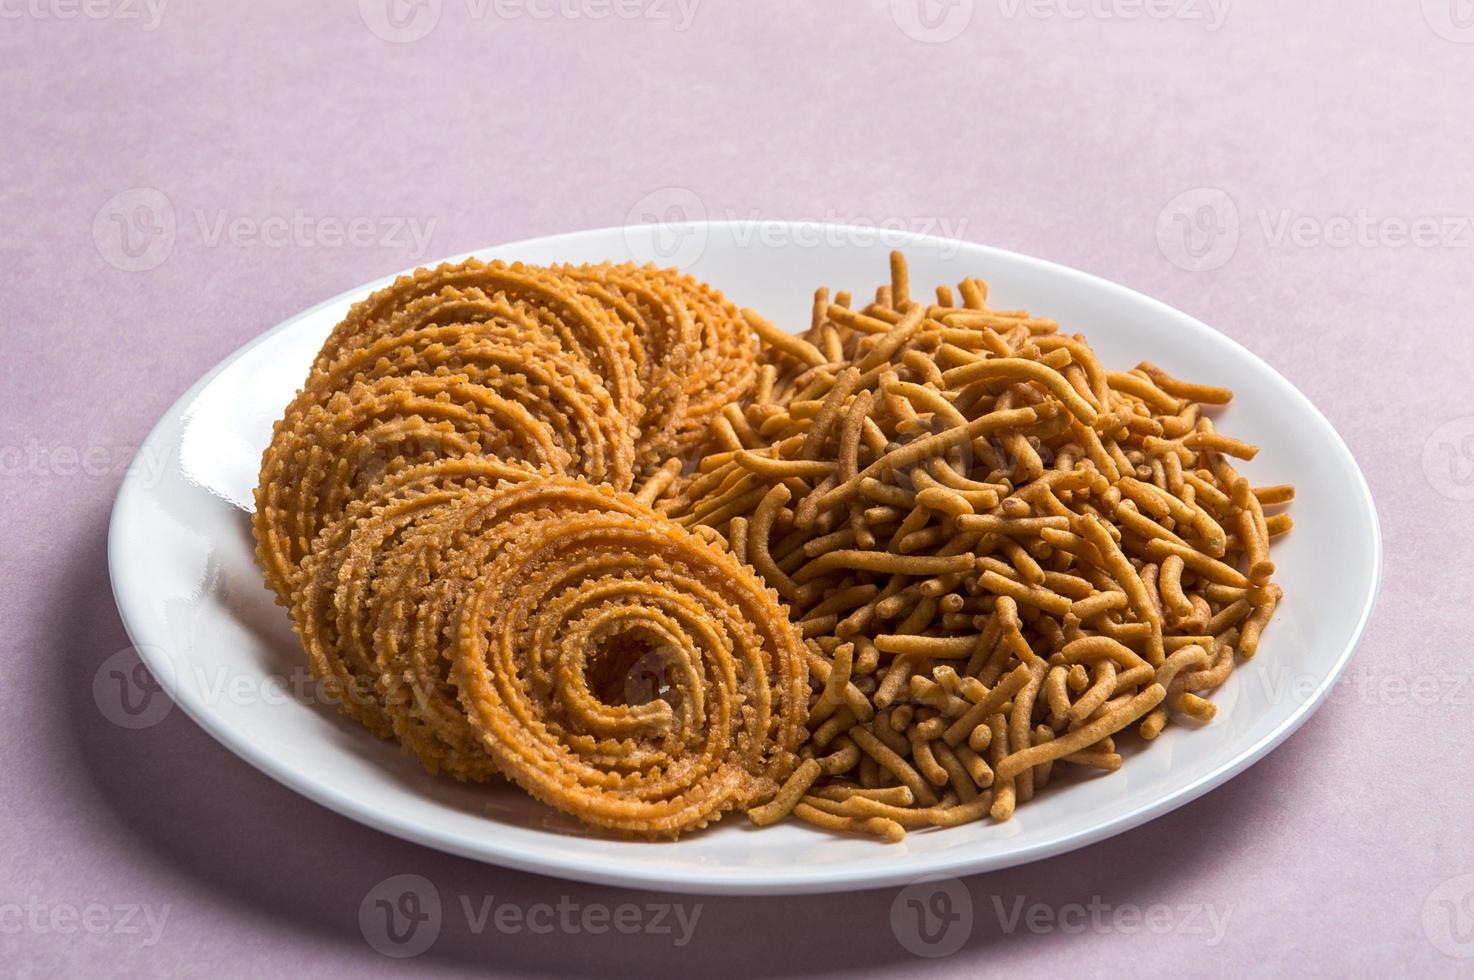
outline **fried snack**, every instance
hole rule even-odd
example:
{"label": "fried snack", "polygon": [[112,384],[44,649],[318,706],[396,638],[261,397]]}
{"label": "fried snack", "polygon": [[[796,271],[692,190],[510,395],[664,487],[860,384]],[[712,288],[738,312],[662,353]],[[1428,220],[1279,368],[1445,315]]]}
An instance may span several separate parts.
{"label": "fried snack", "polygon": [[555,271],[578,282],[584,292],[609,309],[626,325],[637,375],[643,390],[638,452],[638,470],[649,473],[678,451],[677,432],[686,422],[689,397],[686,388],[688,367],[698,346],[695,317],[677,292],[661,277],[648,270],[628,263],[619,265],[558,266]]}
{"label": "fried snack", "polygon": [[583,294],[571,280],[538,266],[471,260],[415,271],[354,305],[326,341],[314,364],[314,369],[326,368],[348,348],[365,345],[380,337],[405,332],[411,324],[448,323],[443,314],[427,312],[449,304],[464,316],[475,316],[473,304],[465,304],[466,292],[474,289],[485,295],[501,294],[534,310],[545,331],[569,352],[580,356],[605,383],[619,412],[629,422],[638,426],[641,416],[640,389],[627,326],[612,312]]}
{"label": "fried snack", "polygon": [[685,391],[688,401],[684,416],[674,435],[674,452],[678,455],[698,450],[709,436],[711,426],[726,406],[744,397],[755,384],[758,346],[753,330],[740,311],[716,289],[676,270],[645,266],[635,270],[645,282],[664,286],[689,314],[693,322],[692,351],[685,377]]}
{"label": "fried snack", "polygon": [[1200,725],[1213,717],[1213,703],[1201,697],[1226,681],[1238,657],[1252,657],[1282,591],[1271,581],[1270,542],[1291,528],[1287,516],[1263,512],[1294,497],[1289,486],[1252,488],[1229,461],[1252,458],[1255,448],[1216,431],[1206,409],[1229,402],[1231,391],[1177,380],[1150,362],[1128,372],[1105,371],[1082,337],[1062,335],[1055,321],[988,307],[986,284],[970,278],[931,303],[915,298],[903,257],[894,254],[891,279],[862,310],[819,290],[809,331],[794,336],[748,312],[764,347],[753,393],[713,414],[707,453],[687,478],[655,492],[656,507],[690,529],[715,531],[783,597],[808,646],[811,709],[804,767],[752,820],[767,825],[790,813],[818,826],[897,837],[900,829],[1006,818],[1067,769],[1113,771],[1123,763],[1115,738],[1131,731],[1148,743],[1173,721]]}
{"label": "fried snack", "polygon": [[536,471],[492,458],[462,456],[403,469],[374,486],[366,496],[353,502],[342,516],[321,531],[304,563],[290,609],[293,626],[303,645],[312,674],[321,684],[325,699],[381,737],[392,737],[395,728],[385,691],[395,680],[384,676],[374,650],[373,619],[376,581],[383,557],[394,548],[405,531],[471,489],[530,478]]}
{"label": "fried snack", "polygon": [[403,748],[433,773],[443,771],[465,780],[485,780],[495,773],[495,767],[476,730],[468,723],[451,672],[451,650],[448,644],[449,616],[471,581],[520,528],[530,522],[591,512],[614,512],[648,519],[652,512],[636,498],[572,479],[552,479],[545,475],[529,483],[515,477],[503,484],[469,489],[403,531],[392,549],[379,548],[380,561],[372,583],[371,643],[391,724]]}
{"label": "fried snack", "polygon": [[466,374],[393,376],[359,383],[277,423],[273,440],[264,457],[253,522],[258,557],[268,584],[288,607],[300,573],[300,564],[319,530],[337,519],[349,505],[387,475],[419,463],[462,456],[487,456],[562,472],[573,462],[549,420],[533,415],[521,402],[503,397],[496,389],[474,384]]}
{"label": "fried snack", "polygon": [[1104,370],[1082,337],[1062,335],[1053,321],[989,307],[987,285],[972,278],[920,301],[899,253],[873,303],[855,310],[847,293],[816,292],[810,330],[794,336],[679,271],[622,265],[540,267],[471,261],[413,273],[356,305],[329,338],[264,457],[253,528],[267,581],[290,611],[314,674],[343,710],[435,771],[478,782],[501,774],[588,824],[633,837],[673,838],[740,808],[760,827],[791,816],[822,828],[900,840],[908,830],[1006,818],[1066,772],[1112,772],[1124,764],[1119,738],[1150,743],[1172,723],[1204,724],[1215,716],[1210,694],[1257,648],[1281,597],[1269,546],[1290,529],[1291,486],[1254,487],[1232,467],[1258,450],[1215,429],[1207,411],[1232,399],[1226,388],[1183,382],[1147,361],[1128,373]]}
{"label": "fried snack", "polygon": [[536,318],[525,309],[499,296],[478,304],[478,319],[472,322],[423,325],[346,350],[337,361],[311,374],[285,415],[289,420],[355,382],[415,374],[465,374],[470,380],[522,405],[553,428],[559,445],[570,456],[572,472],[625,490],[633,480],[634,436],[632,428],[615,412],[612,399],[601,380],[579,359],[542,331]]}
{"label": "fried snack", "polygon": [[[804,732],[807,678],[802,640],[774,595],[731,555],[646,509],[633,498],[597,487],[609,506],[598,510],[571,509],[559,501],[586,488],[565,479],[546,479],[507,488],[483,504],[510,515],[494,533],[478,519],[448,562],[461,563],[464,577],[438,579],[455,597],[446,632],[455,684],[469,721],[500,770],[539,799],[592,825],[639,837],[672,837],[703,826],[726,811],[768,801],[794,769]],[[476,510],[474,495],[457,506],[449,522]]]}

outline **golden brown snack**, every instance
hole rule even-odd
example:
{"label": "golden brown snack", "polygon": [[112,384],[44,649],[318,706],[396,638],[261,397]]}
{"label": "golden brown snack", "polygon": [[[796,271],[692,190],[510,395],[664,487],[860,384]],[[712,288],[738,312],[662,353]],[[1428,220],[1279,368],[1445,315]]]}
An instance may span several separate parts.
{"label": "golden brown snack", "polygon": [[464,375],[470,380],[524,406],[553,429],[559,446],[569,455],[571,472],[626,490],[633,480],[634,446],[633,429],[619,416],[603,383],[576,357],[567,353],[518,310],[499,299],[491,305],[497,312],[493,318],[465,324],[431,325],[384,337],[347,351],[327,368],[313,373],[286,414],[289,419],[355,382],[417,374]]}
{"label": "golden brown snack", "polygon": [[685,425],[689,401],[687,372],[697,348],[696,320],[679,294],[660,277],[629,263],[556,267],[555,271],[576,280],[584,291],[601,304],[611,309],[627,326],[642,392],[639,446],[639,470],[648,473],[678,451],[676,434]]}
{"label": "golden brown snack", "polygon": [[483,780],[496,772],[476,730],[467,721],[450,668],[449,618],[467,587],[518,530],[531,522],[581,513],[609,511],[660,520],[634,497],[576,480],[543,478],[512,487],[521,480],[469,490],[404,531],[388,555],[382,553],[373,584],[372,647],[394,731],[405,750],[418,758],[430,772],[446,771],[460,779]]}
{"label": "golden brown snack", "polygon": [[1293,523],[1274,509],[1294,499],[1291,486],[1254,487],[1232,467],[1257,449],[1217,431],[1207,413],[1232,392],[1179,380],[1148,361],[1129,372],[1106,371],[1082,337],[1061,335],[1055,322],[989,306],[987,285],[973,278],[918,300],[903,257],[892,255],[890,280],[863,309],[820,289],[809,331],[796,337],[678,271],[628,265],[537,267],[471,261],[413,273],[355,306],[329,339],[265,454],[253,526],[268,583],[287,606],[324,692],[378,735],[396,739],[431,771],[479,781],[503,772],[540,799],[594,826],[633,836],[672,838],[741,808],[761,827],[791,816],[819,827],[899,840],[907,830],[1003,819],[1064,773],[1120,769],[1119,737],[1152,741],[1173,721],[1202,724],[1215,716],[1208,694],[1254,653],[1282,595],[1268,549]]}
{"label": "golden brown snack", "polygon": [[[507,533],[460,595],[452,618],[454,675],[467,716],[502,771],[538,798],[591,824],[634,836],[669,837],[700,828],[727,810],[767,801],[793,770],[804,731],[806,675],[802,642],[775,596],[730,554],[606,489],[612,506],[600,511],[571,511],[554,505],[537,520],[509,522]],[[543,495],[566,494],[567,480],[544,480],[510,489],[527,508]]]}
{"label": "golden brown snack", "polygon": [[726,405],[744,397],[756,382],[757,337],[740,311],[715,288],[677,270],[643,266],[636,271],[648,281],[666,286],[689,313],[693,322],[694,347],[687,371],[685,392],[688,400],[684,419],[675,432],[675,447],[682,453],[698,448],[709,435],[709,427]]}
{"label": "golden brown snack", "polygon": [[[823,826],[897,837],[896,829],[1007,818],[1065,766],[1111,771],[1122,764],[1113,736],[1130,726],[1144,740],[1156,739],[1172,719],[1198,724],[1212,718],[1213,704],[1199,696],[1224,682],[1238,656],[1251,657],[1280,596],[1267,549],[1290,522],[1263,509],[1292,499],[1289,487],[1252,488],[1228,460],[1253,457],[1255,448],[1217,432],[1204,410],[1230,399],[1227,389],[1183,382],[1147,362],[1130,372],[1106,372],[1081,336],[1062,336],[1055,321],[988,307],[986,285],[970,278],[932,303],[915,299],[905,261],[897,254],[874,303],[857,310],[819,290],[811,329],[796,337],[748,312],[764,344],[763,363],[753,394],[713,415],[708,453],[688,478],[656,496],[657,508],[689,527],[715,530],[784,597],[810,651],[810,766],[754,819],[766,823],[788,812]],[[901,804],[851,794],[905,791]]]}
{"label": "golden brown snack", "polygon": [[[446,312],[432,312],[446,303],[466,316],[475,316],[473,301],[468,307],[465,294],[474,290],[490,297],[498,293],[535,311],[545,331],[570,352],[583,358],[607,386],[618,410],[632,424],[640,423],[640,388],[626,327],[611,311],[582,294],[572,282],[544,268],[516,263],[467,261],[414,271],[355,305],[326,341],[313,367],[325,368],[348,348],[412,328],[411,324],[445,323]],[[408,323],[402,315],[409,311]]]}
{"label": "golden brown snack", "polygon": [[253,522],[258,558],[267,581],[283,603],[289,606],[301,563],[320,529],[337,519],[352,501],[397,470],[442,458],[485,456],[563,471],[572,462],[549,421],[532,414],[525,406],[461,375],[408,375],[361,382],[277,423],[273,440],[264,457]]}
{"label": "golden brown snack", "polygon": [[373,621],[376,582],[381,564],[407,530],[472,489],[528,478],[534,471],[492,458],[460,457],[404,468],[373,487],[366,496],[353,502],[342,516],[321,531],[306,558],[290,610],[294,628],[302,642],[313,675],[321,684],[326,699],[382,737],[392,737],[394,728],[386,702],[386,681],[373,649]]}

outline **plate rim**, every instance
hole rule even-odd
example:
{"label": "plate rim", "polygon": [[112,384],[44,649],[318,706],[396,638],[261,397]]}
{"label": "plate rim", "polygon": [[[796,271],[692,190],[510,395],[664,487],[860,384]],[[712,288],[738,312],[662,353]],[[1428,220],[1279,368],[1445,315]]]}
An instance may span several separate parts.
{"label": "plate rim", "polygon": [[[572,856],[554,862],[545,857],[528,858],[512,844],[499,849],[494,838],[478,839],[474,848],[454,837],[364,806],[329,783],[302,778],[227,725],[217,724],[209,709],[195,702],[189,687],[165,691],[190,720],[239,758],[283,786],[355,822],[426,847],[502,867],[579,882],[696,895],[788,895],[858,891],[894,886],[941,874],[960,877],[1000,870],[1064,854],[1129,831],[1199,798],[1256,764],[1295,733],[1322,705],[1360,647],[1381,591],[1384,554],[1380,517],[1364,472],[1340,433],[1308,396],[1259,355],[1195,316],[1113,280],[1032,255],[961,239],[896,231],[884,243],[898,248],[954,246],[1028,264],[1095,288],[1114,292],[1190,322],[1241,352],[1286,388],[1325,429],[1355,475],[1355,500],[1365,507],[1370,530],[1371,568],[1368,586],[1355,624],[1329,672],[1289,716],[1246,749],[1201,776],[1124,815],[1059,838],[1036,842],[1002,854],[970,858],[949,851],[916,856],[913,868],[869,873],[863,867],[821,868],[766,867],[756,872],[723,867],[706,871],[663,868],[644,870],[591,866]],[[365,295],[412,271],[515,246],[550,246],[561,240],[629,232],[626,224],[514,240],[436,259],[359,284],[298,312],[245,342],[208,370],[171,403],[138,446],[134,462],[178,424],[186,409],[220,374],[253,349],[324,308]],[[124,629],[139,656],[157,678],[160,672],[148,652],[168,646],[139,622],[120,592],[125,576],[119,529],[142,486],[125,476],[114,499],[108,523],[107,560],[110,586]],[[791,228],[816,226],[844,234],[864,234],[868,230],[844,224],[765,219],[760,224]],[[659,229],[705,229],[752,224],[738,219],[658,223]]]}

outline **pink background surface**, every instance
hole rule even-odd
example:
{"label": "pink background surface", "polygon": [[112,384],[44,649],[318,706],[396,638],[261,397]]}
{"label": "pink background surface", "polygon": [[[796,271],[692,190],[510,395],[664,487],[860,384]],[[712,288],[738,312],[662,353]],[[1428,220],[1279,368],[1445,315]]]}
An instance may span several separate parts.
{"label": "pink background surface", "polygon": [[[358,906],[373,885],[400,872],[428,877],[448,906],[440,938],[409,965],[424,973],[558,976],[594,973],[1095,976],[1174,974],[1471,975],[1474,939],[1474,686],[1468,613],[1474,594],[1474,418],[1467,397],[1474,356],[1474,186],[1469,179],[1474,31],[1459,27],[1467,0],[1236,0],[1220,24],[1207,0],[957,0],[967,29],[916,30],[912,1],[699,2],[687,24],[676,6],[634,3],[637,19],[551,17],[453,0],[403,8],[440,21],[419,41],[385,41],[381,1],[167,3],[156,21],[143,0],[7,0],[0,4],[0,269],[0,501],[0,636],[7,673],[0,689],[0,970],[35,975],[378,975],[402,964],[375,953],[359,930]],[[139,732],[110,724],[92,695],[99,664],[128,643],[111,599],[104,557],[107,515],[127,456],[167,406],[204,371],[258,333],[327,296],[418,261],[517,238],[624,223],[649,194],[685,187],[709,216],[892,222],[1039,255],[1124,283],[1196,315],[1265,357],[1321,407],[1360,459],[1379,505],[1387,550],[1382,598],[1358,657],[1332,700],[1287,744],[1228,785],[1150,825],[1074,854],[966,881],[977,917],[960,952],[934,961],[910,954],[890,927],[894,891],[786,899],[704,899],[694,937],[473,932],[457,900],[611,906],[663,897],[566,883],[444,856],[358,826],[296,796],[238,761],[178,712]],[[1171,201],[1203,188],[1227,237],[1200,240],[1212,268],[1186,269]],[[176,227],[132,259],[109,234],[114,214],[137,218],[140,201]],[[297,216],[370,221],[369,241],[345,242],[313,225],[301,245],[262,238]],[[1041,905],[1067,927],[1005,927],[994,905]],[[128,905],[167,916],[154,942],[122,920]],[[419,251],[391,220],[408,218],[429,235]],[[97,933],[60,931],[92,904]],[[1158,903],[1162,935],[1129,924]],[[598,14],[600,0],[561,0],[564,10]],[[1366,226],[1347,242],[1338,215]]]}

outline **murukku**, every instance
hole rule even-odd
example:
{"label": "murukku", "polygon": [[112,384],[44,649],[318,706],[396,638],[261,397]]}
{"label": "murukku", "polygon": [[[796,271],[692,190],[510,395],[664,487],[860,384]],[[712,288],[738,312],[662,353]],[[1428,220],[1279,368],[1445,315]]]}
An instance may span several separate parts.
{"label": "murukku", "polygon": [[586,512],[616,512],[642,518],[654,516],[637,498],[577,480],[545,478],[531,481],[518,479],[467,491],[402,533],[395,548],[383,558],[373,588],[372,645],[393,729],[405,750],[418,758],[432,772],[445,771],[464,779],[486,779],[495,768],[465,715],[451,671],[451,656],[446,640],[449,614],[469,583],[520,528],[533,521]]}
{"label": "murukku", "polygon": [[352,306],[346,318],[333,330],[314,363],[315,368],[326,367],[348,347],[361,345],[388,334],[403,332],[406,325],[395,316],[417,302],[449,292],[444,298],[459,302],[461,291],[476,289],[487,295],[501,294],[534,310],[545,330],[570,352],[579,355],[603,380],[622,415],[633,425],[641,421],[640,389],[625,325],[609,310],[583,294],[574,284],[544,268],[518,263],[467,261],[414,271]]}
{"label": "murukku", "polygon": [[272,443],[264,455],[253,520],[258,559],[269,585],[288,606],[301,563],[318,531],[341,515],[348,505],[384,477],[400,469],[441,458],[464,456],[488,456],[564,472],[572,461],[548,420],[534,415],[524,405],[474,383],[465,375],[408,375],[361,382],[277,423]]}
{"label": "murukku", "polygon": [[496,317],[467,324],[432,325],[385,337],[349,350],[330,366],[313,374],[285,415],[288,419],[357,381],[416,374],[459,375],[521,405],[553,429],[557,444],[569,455],[571,472],[627,490],[634,478],[634,441],[632,429],[614,412],[612,400],[601,381],[583,363],[540,332],[514,308],[498,300]]}
{"label": "murukku", "polygon": [[527,478],[535,472],[520,465],[472,455],[405,468],[382,481],[319,534],[302,566],[302,573],[290,606],[293,627],[304,647],[313,676],[322,684],[326,700],[382,737],[392,737],[394,729],[373,644],[374,586],[380,564],[404,532],[469,490]]}
{"label": "murukku", "polygon": [[756,381],[758,346],[756,335],[739,310],[717,289],[677,270],[643,266],[638,271],[647,280],[664,285],[690,315],[693,323],[693,345],[685,380],[685,391],[688,401],[684,417],[675,435],[677,452],[684,452],[697,448],[709,437],[709,427],[725,406],[746,396]]}
{"label": "murukku", "polygon": [[687,391],[687,370],[698,347],[695,317],[676,291],[661,277],[628,262],[620,265],[559,266],[555,271],[578,282],[583,290],[612,311],[626,324],[641,390],[642,411],[639,428],[639,469],[646,474],[679,451],[678,431],[686,425],[690,396]]}
{"label": "murukku", "polygon": [[[807,681],[802,642],[773,593],[730,554],[648,511],[570,511],[554,506],[525,521],[510,522],[498,547],[460,594],[449,620],[454,677],[469,720],[501,770],[536,797],[593,825],[637,836],[670,837],[699,828],[727,810],[767,802],[793,770],[804,733]],[[546,480],[516,488],[523,507],[564,492],[566,481]]]}

